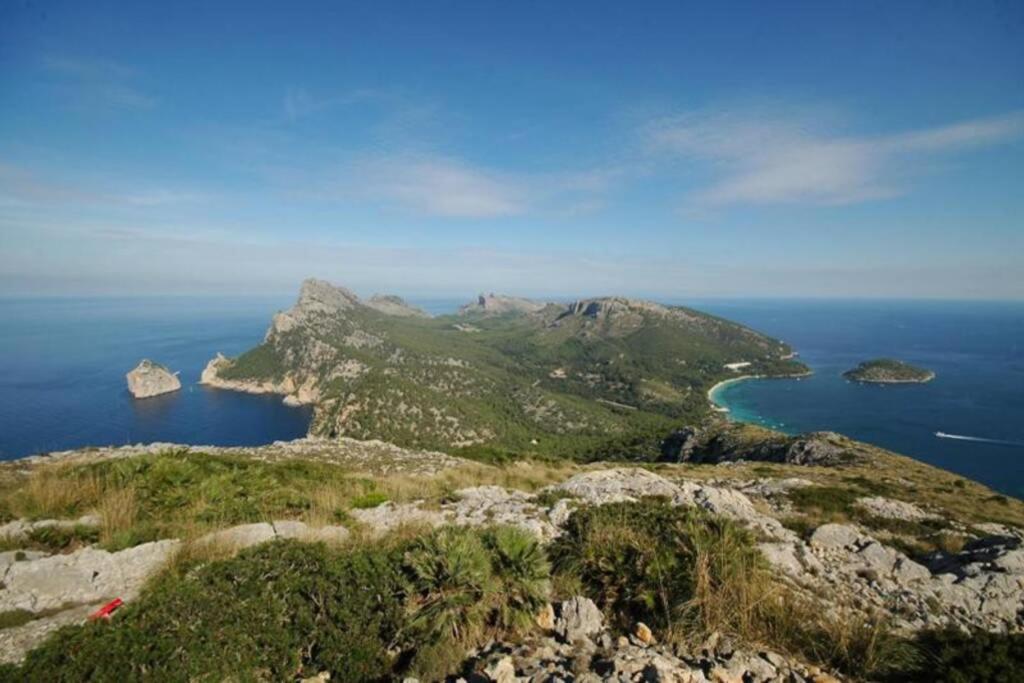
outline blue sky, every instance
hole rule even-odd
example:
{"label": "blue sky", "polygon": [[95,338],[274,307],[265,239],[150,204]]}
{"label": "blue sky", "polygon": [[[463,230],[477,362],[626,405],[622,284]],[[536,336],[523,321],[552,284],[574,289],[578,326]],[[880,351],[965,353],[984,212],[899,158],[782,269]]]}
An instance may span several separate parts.
{"label": "blue sky", "polygon": [[606,2],[213,3],[5,2],[0,5],[0,294],[280,293],[293,291],[305,276],[323,277],[363,292],[390,291],[413,296],[461,296],[485,289],[531,295],[751,296],[1024,298],[1024,3],[979,1],[967,3],[616,3]]}

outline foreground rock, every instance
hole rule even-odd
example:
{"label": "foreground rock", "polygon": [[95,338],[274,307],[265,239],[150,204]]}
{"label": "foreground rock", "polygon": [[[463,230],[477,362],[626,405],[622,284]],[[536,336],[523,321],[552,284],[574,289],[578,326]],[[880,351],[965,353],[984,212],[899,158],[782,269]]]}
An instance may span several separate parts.
{"label": "foreground rock", "polygon": [[[136,598],[147,580],[165,566],[181,545],[181,540],[170,539],[147,543],[113,553],[89,546],[71,553],[51,555],[36,551],[7,551],[0,554],[0,613],[25,612],[28,621],[20,626],[0,629],[0,662],[17,662],[53,632],[64,625],[81,623],[102,605],[116,597],[128,602]],[[245,524],[209,533],[192,542],[195,547],[213,546],[226,551],[236,551],[259,544],[281,539],[295,539],[308,542],[342,543],[350,537],[349,530],[340,526],[311,527],[300,521],[287,520],[268,523]]]}
{"label": "foreground rock", "polygon": [[10,521],[0,526],[0,539],[11,541],[23,540],[39,530],[51,528],[63,530],[70,530],[79,527],[98,527],[101,522],[100,518],[94,515],[86,515],[74,520],[60,520],[50,519],[33,521],[20,519]]}
{"label": "foreground rock", "polygon": [[[735,647],[728,639],[716,634],[695,649],[662,647],[637,635],[615,636],[605,626],[601,613],[590,600],[576,596],[558,606],[557,610],[561,615],[556,630],[548,636],[528,639],[517,643],[494,643],[471,655],[463,665],[461,680],[502,683],[521,681],[574,681],[595,683],[599,681],[631,681],[685,683],[733,682],[774,683],[832,682],[837,680],[819,669],[773,652]],[[647,627],[638,623],[637,633],[642,635]]]}
{"label": "foreground rock", "polygon": [[69,554],[20,559],[14,555],[6,565],[0,564],[3,571],[0,593],[0,612],[23,610],[36,613],[118,597],[126,600],[135,596],[147,578],[163,565],[181,543],[175,540],[163,540],[140,545],[114,553],[90,547]]}
{"label": "foreground rock", "polygon": [[142,399],[152,397],[180,390],[181,383],[177,375],[164,366],[144,358],[135,368],[126,374],[128,389],[135,399]]}

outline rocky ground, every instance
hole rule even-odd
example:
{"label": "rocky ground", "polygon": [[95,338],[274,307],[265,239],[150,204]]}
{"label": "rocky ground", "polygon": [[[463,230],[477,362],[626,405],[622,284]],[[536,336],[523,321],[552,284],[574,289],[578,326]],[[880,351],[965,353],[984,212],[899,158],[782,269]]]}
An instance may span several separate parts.
{"label": "rocky ground", "polygon": [[365,441],[341,437],[331,439],[316,437],[306,437],[289,441],[279,441],[269,445],[252,447],[225,447],[163,443],[140,444],[115,447],[92,448],[55,452],[25,458],[11,462],[7,466],[26,470],[42,464],[55,463],[74,464],[99,460],[126,458],[169,451],[214,454],[229,454],[270,462],[297,459],[333,464],[353,471],[384,475],[397,473],[413,475],[433,475],[443,470],[465,464],[465,460],[439,452],[402,448],[382,441],[372,440]]}
{"label": "rocky ground", "polygon": [[[659,497],[736,520],[756,533],[763,556],[793,588],[839,618],[886,613],[903,632],[948,625],[998,632],[1024,631],[1024,531],[1015,524],[954,522],[939,506],[876,495],[860,496],[853,505],[870,519],[910,525],[946,523],[963,537],[960,547],[911,558],[894,535],[850,520],[817,522],[802,530],[792,529],[794,495],[825,486],[813,480],[819,470],[805,467],[806,476],[742,477],[750,470],[731,463],[713,466],[666,465],[656,469],[628,466],[579,468],[561,482],[532,491],[489,485],[463,487],[438,500],[413,500],[351,510],[344,525],[314,527],[292,520],[240,525],[210,533],[188,544],[243,547],[284,537],[343,543],[351,534],[372,537],[415,526],[512,524],[524,528],[546,543],[558,536],[575,507]],[[728,642],[709,643],[693,652],[660,648],[641,627],[624,639],[606,631],[598,613],[582,602],[554,607],[542,637],[518,643],[493,643],[467,660],[467,680],[826,681],[827,674],[774,653],[741,649]],[[0,614],[25,614],[24,623],[0,629],[0,661],[16,661],[57,627],[80,621],[109,599],[133,600],[144,583],[173,557],[184,541],[166,538],[112,553],[90,546],[55,554],[17,549],[18,541],[39,528],[98,525],[102,520],[87,517],[74,520],[13,520],[0,528],[0,536],[12,550],[0,554]],[[269,461],[302,458],[338,464],[355,471],[432,476],[467,463],[444,454],[400,449],[380,442],[301,440],[252,449],[172,448],[212,453],[229,452]],[[103,458],[122,458],[167,451],[167,444],[53,453],[10,465],[25,470],[46,462],[74,463]]]}
{"label": "rocky ground", "polygon": [[602,613],[593,602],[584,597],[575,597],[554,606],[539,621],[545,635],[517,643],[493,642],[469,657],[460,680],[468,683],[534,681],[574,681],[578,683],[597,683],[601,681],[660,683],[752,683],[787,682],[829,683],[838,679],[814,666],[809,666],[771,651],[739,647],[729,639],[715,634],[695,648],[661,646],[644,624],[639,623],[632,634],[615,636],[607,629]]}

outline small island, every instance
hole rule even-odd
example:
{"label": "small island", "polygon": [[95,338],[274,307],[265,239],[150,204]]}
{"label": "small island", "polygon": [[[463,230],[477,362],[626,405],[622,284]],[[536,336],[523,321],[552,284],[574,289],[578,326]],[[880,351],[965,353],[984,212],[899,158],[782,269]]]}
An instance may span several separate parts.
{"label": "small island", "polygon": [[137,399],[148,398],[180,390],[181,386],[177,373],[172,373],[167,367],[144,358],[133,370],[126,374],[129,392]]}
{"label": "small island", "polygon": [[935,372],[897,360],[886,358],[880,358],[862,362],[855,368],[843,373],[844,377],[853,381],[873,383],[925,383],[935,378]]}

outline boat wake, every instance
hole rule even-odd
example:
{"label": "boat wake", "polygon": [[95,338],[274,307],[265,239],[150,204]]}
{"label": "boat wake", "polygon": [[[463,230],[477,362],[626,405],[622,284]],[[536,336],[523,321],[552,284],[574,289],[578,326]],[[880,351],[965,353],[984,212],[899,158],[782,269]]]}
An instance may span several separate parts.
{"label": "boat wake", "polygon": [[941,438],[958,440],[999,445],[1024,447],[1024,442],[996,439],[963,435],[953,434],[938,431],[934,433],[936,437]]}

